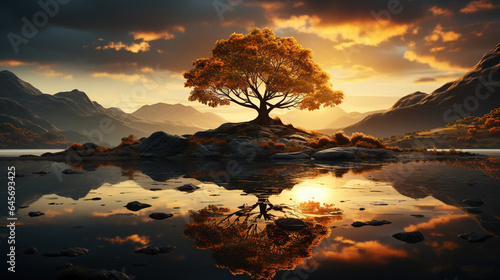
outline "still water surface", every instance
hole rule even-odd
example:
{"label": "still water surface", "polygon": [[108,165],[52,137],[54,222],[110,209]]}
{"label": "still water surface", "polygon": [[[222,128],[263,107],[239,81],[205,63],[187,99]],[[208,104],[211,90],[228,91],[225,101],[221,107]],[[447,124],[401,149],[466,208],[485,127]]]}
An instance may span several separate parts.
{"label": "still water surface", "polygon": [[[16,245],[18,253],[15,275],[1,270],[2,279],[56,279],[59,272],[54,268],[66,262],[86,268],[122,271],[136,279],[362,279],[499,279],[500,273],[500,189],[499,159],[486,160],[400,163],[363,165],[350,163],[318,164],[239,163],[239,169],[228,174],[227,162],[144,161],[138,162],[89,162],[77,167],[86,172],[80,174],[64,175],[59,172],[69,166],[64,163],[45,161],[0,161],[1,171],[13,164],[22,176],[15,179],[17,186],[16,198],[17,206],[29,206],[17,211]],[[293,232],[277,229],[273,221],[280,217],[299,218],[307,224],[307,230]],[[76,257],[45,257],[43,253],[57,251],[65,247],[83,247],[90,250],[87,254]],[[402,231],[421,231],[426,240],[411,245],[395,239],[392,234]],[[177,248],[170,253],[154,255],[137,254],[134,250],[151,245],[158,246],[171,244]],[[469,243],[457,236],[470,231],[495,235],[484,243]],[[468,213],[462,200],[476,198],[484,201],[479,214]],[[391,221],[387,225],[356,227],[350,225],[356,221],[367,222],[374,219]],[[153,206],[132,212],[123,206],[132,201],[139,201]],[[148,215],[155,212],[172,213],[174,217],[163,220],[153,220]],[[1,228],[1,253],[5,256],[7,228]],[[190,192],[176,189],[184,184],[192,184],[200,188]],[[24,249],[35,246],[39,252],[32,255],[23,254]],[[28,213],[34,211],[45,212],[41,217],[29,217]],[[6,191],[2,188],[0,201],[6,201]],[[5,221],[7,213],[2,209],[0,220]],[[45,175],[33,174],[40,171],[51,172]],[[8,179],[1,173],[2,183]]]}

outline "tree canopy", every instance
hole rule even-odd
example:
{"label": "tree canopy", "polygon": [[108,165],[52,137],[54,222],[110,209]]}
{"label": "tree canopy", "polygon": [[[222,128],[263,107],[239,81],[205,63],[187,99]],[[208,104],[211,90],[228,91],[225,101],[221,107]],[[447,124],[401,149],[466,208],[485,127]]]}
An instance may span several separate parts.
{"label": "tree canopy", "polygon": [[232,102],[241,106],[257,110],[259,114],[255,121],[261,124],[270,123],[269,113],[274,109],[295,108],[313,110],[319,109],[321,105],[332,107],[341,103],[344,95],[342,91],[332,89],[329,74],[312,60],[312,50],[303,48],[293,37],[277,37],[271,29],[254,28],[248,35],[233,34],[226,40],[217,41],[210,57],[197,59],[193,63],[194,68],[184,73],[185,87],[193,88],[189,97],[189,101],[197,101],[210,106],[228,105]]}

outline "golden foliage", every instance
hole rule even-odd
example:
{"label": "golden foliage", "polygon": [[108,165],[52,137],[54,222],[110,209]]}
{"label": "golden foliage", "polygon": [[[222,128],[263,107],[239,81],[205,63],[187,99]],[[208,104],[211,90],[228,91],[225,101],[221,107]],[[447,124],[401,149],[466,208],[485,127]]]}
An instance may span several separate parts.
{"label": "golden foliage", "polygon": [[137,140],[134,135],[130,135],[121,139],[121,143],[117,146],[120,147],[133,146],[137,145],[141,143],[141,141]]}
{"label": "golden foliage", "polygon": [[27,129],[15,127],[12,123],[1,122],[0,125],[0,148],[16,148],[38,146],[63,146],[67,143],[66,139],[63,135],[53,132],[48,131],[46,132],[37,133]]}
{"label": "golden foliage", "polygon": [[218,267],[227,268],[235,275],[245,273],[256,279],[272,279],[279,270],[291,270],[308,258],[312,257],[312,249],[320,244],[321,240],[329,236],[331,230],[328,225],[333,221],[329,217],[307,218],[302,221],[308,226],[301,230],[293,232],[284,230],[278,227],[272,222],[266,224],[264,230],[249,236],[249,224],[247,219],[224,223],[220,221],[225,218],[208,207],[198,212],[191,213],[192,223],[186,224],[184,231],[185,236],[194,240],[196,249],[209,249],[212,253]]}
{"label": "golden foliage", "polygon": [[[278,37],[269,28],[263,29],[255,28],[247,35],[233,33],[227,40],[218,40],[212,50],[212,56],[208,58],[200,58],[193,62],[194,68],[184,73],[185,87],[193,88],[189,97],[189,101],[198,101],[214,108],[220,105],[228,105],[232,102],[242,106],[258,110],[261,105],[272,99],[278,100],[273,104],[264,105],[267,109],[267,115],[273,108],[288,108],[292,107],[311,110],[319,109],[321,105],[332,107],[341,103],[343,96],[342,91],[332,89],[329,74],[312,60],[312,53],[310,49],[304,49],[293,37]],[[254,104],[250,97],[257,98],[261,103]],[[265,92],[260,92],[259,87],[262,83],[265,87]]]}
{"label": "golden foliage", "polygon": [[227,141],[224,139],[214,138],[216,137],[207,138],[194,136],[190,136],[189,138],[189,142],[191,146],[196,146],[199,144],[205,144],[222,145],[227,144]]}

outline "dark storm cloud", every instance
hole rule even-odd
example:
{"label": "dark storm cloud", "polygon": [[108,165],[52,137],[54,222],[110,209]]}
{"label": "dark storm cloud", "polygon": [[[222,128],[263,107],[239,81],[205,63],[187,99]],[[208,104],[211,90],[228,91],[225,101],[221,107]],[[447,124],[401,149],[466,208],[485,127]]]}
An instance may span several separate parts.
{"label": "dark storm cloud", "polygon": [[[32,22],[33,15],[42,10],[36,1],[3,1],[0,5],[0,60],[11,60],[54,65],[62,69],[72,68],[92,72],[130,73],[141,67],[157,67],[179,72],[189,69],[192,60],[208,55],[216,40],[226,38],[232,33],[246,33],[252,26],[280,28],[273,25],[276,19],[286,19],[303,16],[316,17],[320,19],[319,27],[336,26],[342,24],[355,24],[382,19],[389,19],[392,24],[400,24],[419,29],[414,35],[409,29],[404,35],[392,37],[374,46],[363,46],[354,42],[350,50],[354,55],[346,58],[346,51],[337,49],[332,41],[318,35],[287,28],[277,31],[280,36],[293,36],[305,46],[313,49],[317,57],[322,58],[326,64],[332,65],[336,63],[345,66],[362,65],[373,68],[378,72],[385,73],[424,69],[426,65],[416,61],[410,61],[404,58],[404,49],[410,42],[414,42],[412,49],[416,56],[431,56],[457,66],[470,67],[479,56],[497,43],[500,32],[498,10],[483,10],[467,14],[459,12],[471,1],[437,1],[381,0],[333,1],[319,0],[303,1],[251,0],[229,1],[236,4],[223,13],[223,21],[213,3],[229,3],[225,0],[215,1],[166,1],[154,0],[132,1],[65,0],[69,3],[59,5],[59,12],[49,18],[46,26],[38,28],[39,33],[25,43],[19,44],[19,53],[15,53],[6,35],[12,32],[22,36],[23,17]],[[169,32],[174,38],[147,41],[148,51],[131,52],[124,49],[95,49],[113,43],[119,43],[128,46],[146,41],[134,37],[133,32]],[[453,31],[461,35],[456,41],[443,42],[438,40],[429,42],[424,39],[440,24],[445,31]],[[435,15],[429,10],[436,6],[449,14]],[[391,7],[399,12],[390,15]],[[340,38],[337,44],[350,41]],[[41,0],[47,2],[57,3],[56,0]]]}

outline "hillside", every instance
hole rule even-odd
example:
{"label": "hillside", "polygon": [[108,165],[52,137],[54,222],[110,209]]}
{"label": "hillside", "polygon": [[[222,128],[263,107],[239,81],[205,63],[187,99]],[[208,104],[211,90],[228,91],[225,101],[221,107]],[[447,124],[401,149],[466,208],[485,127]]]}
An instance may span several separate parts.
{"label": "hillside", "polygon": [[206,129],[215,128],[228,121],[214,113],[207,112],[203,113],[198,111],[192,107],[180,104],[175,104],[157,103],[152,105],[145,105],[134,112],[131,115],[151,121],[156,121],[171,122],[174,124],[185,126],[195,126]]}
{"label": "hillside", "polygon": [[445,84],[428,95],[419,92],[408,95],[399,100],[395,105],[386,112],[369,116],[359,122],[343,129],[346,133],[361,132],[378,137],[386,137],[445,126],[448,123],[470,115],[475,116],[481,116],[500,106],[500,96],[499,92],[500,80],[500,43],[495,48],[485,54],[481,60],[466,73],[455,81]]}
{"label": "hillside", "polygon": [[[105,145],[117,145],[123,136],[133,134],[139,137],[149,136],[153,132],[161,130],[173,134],[192,134],[212,124],[217,127],[217,121],[225,121],[215,114],[202,113],[189,106],[183,106],[185,112],[177,114],[174,110],[167,112],[157,119],[152,116],[147,119],[123,112],[120,108],[105,108],[98,103],[91,100],[85,92],[75,90],[53,94],[44,94],[33,86],[17,77],[14,73],[5,70],[0,72],[0,122],[12,125],[21,131],[20,135],[27,135],[31,132],[41,134],[48,132],[55,133],[58,137],[63,136],[69,142],[95,142]],[[33,148],[37,147],[35,142],[30,142],[26,139]],[[168,120],[169,116],[177,121]],[[194,116],[200,116],[199,121]],[[188,121],[182,122],[185,117]],[[65,142],[61,140],[59,144]],[[169,105],[174,107],[178,105]]]}
{"label": "hillside", "polygon": [[483,148],[496,149],[500,147],[500,108],[497,108],[481,117],[470,117],[454,122],[450,123],[444,127],[410,133],[399,136],[393,136],[383,139],[384,143],[393,146],[404,148]]}

